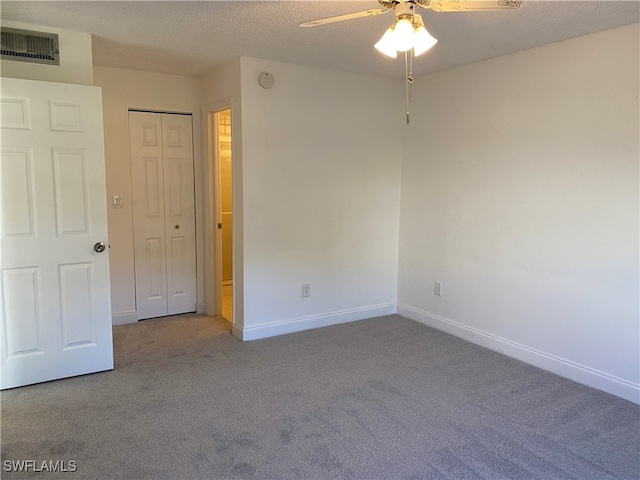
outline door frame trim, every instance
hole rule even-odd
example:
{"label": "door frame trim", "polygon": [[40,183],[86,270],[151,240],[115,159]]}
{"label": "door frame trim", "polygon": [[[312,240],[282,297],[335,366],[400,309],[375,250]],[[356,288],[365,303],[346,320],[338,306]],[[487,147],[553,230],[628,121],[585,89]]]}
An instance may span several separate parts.
{"label": "door frame trim", "polygon": [[[236,140],[237,124],[233,97],[227,97],[218,101],[207,104],[202,108],[202,112],[204,152],[203,158],[204,226],[204,257],[205,313],[210,316],[221,315],[222,311],[222,269],[221,260],[222,256],[221,233],[217,228],[217,223],[221,222],[220,216],[218,192],[220,183],[217,144],[215,140],[215,131],[214,114],[223,110],[230,109],[232,128],[231,138],[232,152],[232,210],[235,214],[238,183],[237,172]],[[232,226],[233,260],[233,304],[232,323],[235,327],[238,320],[237,307],[240,302],[237,286],[242,284],[240,277],[241,273],[236,267],[237,248],[241,248],[241,242],[238,241],[236,216],[234,213],[234,221]]]}

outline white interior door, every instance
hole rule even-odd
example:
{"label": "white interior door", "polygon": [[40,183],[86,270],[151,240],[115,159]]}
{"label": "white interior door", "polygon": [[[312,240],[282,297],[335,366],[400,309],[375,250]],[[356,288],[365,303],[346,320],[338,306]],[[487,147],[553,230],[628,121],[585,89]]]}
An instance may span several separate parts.
{"label": "white interior door", "polygon": [[192,130],[192,118],[186,115],[129,112],[130,129],[136,283],[136,298],[138,318],[142,319],[195,311],[196,297],[195,217]]}
{"label": "white interior door", "polygon": [[[2,78],[0,101],[1,160],[0,167],[2,208],[1,229],[1,342],[1,389],[111,369],[113,365],[104,157],[101,91],[96,87]],[[94,244],[105,244],[104,252],[95,251]]]}

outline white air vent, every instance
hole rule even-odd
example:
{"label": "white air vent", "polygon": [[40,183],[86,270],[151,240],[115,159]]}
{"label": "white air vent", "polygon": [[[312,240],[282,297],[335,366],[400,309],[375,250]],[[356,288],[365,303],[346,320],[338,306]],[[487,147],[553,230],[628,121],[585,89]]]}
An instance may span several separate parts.
{"label": "white air vent", "polygon": [[2,27],[1,30],[1,58],[5,60],[10,60],[55,65],[59,65],[58,35],[51,33],[28,31]]}

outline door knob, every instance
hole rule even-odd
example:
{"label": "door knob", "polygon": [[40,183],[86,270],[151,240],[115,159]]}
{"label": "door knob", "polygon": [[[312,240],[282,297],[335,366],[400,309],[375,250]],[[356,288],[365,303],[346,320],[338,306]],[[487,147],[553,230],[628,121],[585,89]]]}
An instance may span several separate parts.
{"label": "door knob", "polygon": [[98,242],[94,244],[93,249],[98,253],[102,253],[106,248],[105,244],[102,242]]}

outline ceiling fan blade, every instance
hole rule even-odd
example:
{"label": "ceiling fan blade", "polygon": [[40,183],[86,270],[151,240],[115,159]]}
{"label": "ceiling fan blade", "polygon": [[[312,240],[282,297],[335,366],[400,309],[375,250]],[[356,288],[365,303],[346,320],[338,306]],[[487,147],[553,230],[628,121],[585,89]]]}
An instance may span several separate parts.
{"label": "ceiling fan blade", "polygon": [[437,12],[476,11],[505,10],[512,10],[520,8],[523,2],[519,0],[431,0],[428,5],[424,5],[425,8],[429,8]]}
{"label": "ceiling fan blade", "polygon": [[375,16],[387,12],[392,9],[372,9],[368,10],[355,13],[342,15],[320,19],[311,21],[303,22],[298,25],[301,27],[311,27],[333,23],[348,20],[364,17]]}

